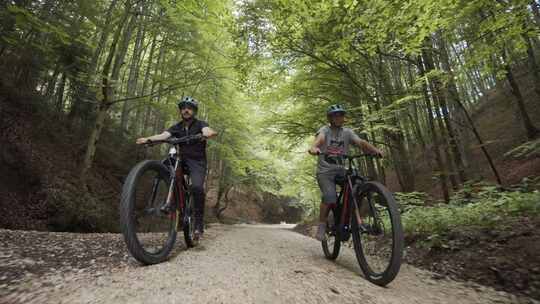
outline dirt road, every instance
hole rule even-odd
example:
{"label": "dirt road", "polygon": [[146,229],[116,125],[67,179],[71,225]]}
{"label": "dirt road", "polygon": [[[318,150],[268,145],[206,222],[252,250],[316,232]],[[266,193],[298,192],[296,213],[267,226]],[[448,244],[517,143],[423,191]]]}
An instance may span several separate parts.
{"label": "dirt road", "polygon": [[[0,294],[0,303],[146,303],[365,303],[533,303],[538,303],[530,299],[520,298],[477,285],[436,278],[433,274],[404,264],[396,280],[385,288],[378,287],[363,279],[352,250],[346,247],[336,262],[328,261],[323,257],[319,242],[294,232],[286,225],[241,225],[233,226],[215,225],[209,229],[202,244],[197,248],[185,250],[180,247],[169,261],[158,265],[142,267],[132,261],[107,270],[71,271],[64,273],[51,273],[19,280],[16,287],[7,292],[5,287]],[[107,235],[120,243],[121,235]]]}

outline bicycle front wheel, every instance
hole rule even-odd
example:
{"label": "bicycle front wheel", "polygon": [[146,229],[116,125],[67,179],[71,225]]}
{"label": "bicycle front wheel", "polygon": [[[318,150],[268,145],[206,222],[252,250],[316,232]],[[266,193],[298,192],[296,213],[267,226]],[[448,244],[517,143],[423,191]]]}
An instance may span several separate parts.
{"label": "bicycle front wheel", "polygon": [[329,212],[326,223],[326,238],[321,242],[324,254],[327,259],[331,260],[335,260],[338,256],[340,251],[341,245],[337,225],[338,221],[335,209],[331,208]]}
{"label": "bicycle front wheel", "polygon": [[193,197],[190,192],[186,192],[186,203],[183,214],[183,229],[184,237],[186,244],[188,248],[194,247],[197,245],[197,241],[194,236],[195,224],[194,226],[193,205]]}
{"label": "bicycle front wheel", "polygon": [[173,248],[177,236],[176,227],[177,215],[174,202],[168,211],[161,207],[166,204],[171,182],[168,169],[160,161],[146,160],[138,164],[132,169],[127,177],[123,187],[120,208],[120,221],[123,235],[129,251],[134,258],[144,264],[155,264],[165,261]]}
{"label": "bicycle front wheel", "polygon": [[359,264],[367,280],[377,285],[384,286],[390,283],[398,274],[401,264],[404,240],[402,226],[399,213],[395,199],[386,187],[377,182],[368,182],[359,186],[355,190],[355,199],[352,210],[352,230],[354,250]]}

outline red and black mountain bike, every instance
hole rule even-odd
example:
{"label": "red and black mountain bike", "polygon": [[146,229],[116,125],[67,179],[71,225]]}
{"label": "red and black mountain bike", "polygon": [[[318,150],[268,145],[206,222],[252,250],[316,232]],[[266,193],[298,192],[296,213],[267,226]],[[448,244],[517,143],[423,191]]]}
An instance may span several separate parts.
{"label": "red and black mountain bike", "polygon": [[384,286],[391,282],[399,272],[402,258],[404,239],[399,210],[396,202],[390,191],[383,185],[359,174],[357,160],[370,155],[344,156],[337,156],[325,155],[325,157],[334,158],[334,162],[345,166],[346,172],[343,180],[336,181],[340,188],[337,205],[331,207],[327,220],[326,240],[322,240],[322,247],[326,258],[334,260],[338,257],[342,242],[348,241],[352,235],[353,245],[357,260],[367,280],[377,285]]}
{"label": "red and black mountain bike", "polygon": [[167,259],[174,246],[178,231],[182,230],[187,247],[192,247],[197,244],[194,238],[193,199],[190,189],[190,180],[189,173],[183,164],[180,152],[182,144],[203,139],[202,134],[176,138],[170,138],[166,140],[147,142],[150,145],[165,143],[170,145],[168,156],[164,161],[152,160],[145,160],[139,163],[129,172],[123,187],[120,208],[120,221],[123,235],[129,251],[134,258],[144,264],[154,264],[162,262]]}

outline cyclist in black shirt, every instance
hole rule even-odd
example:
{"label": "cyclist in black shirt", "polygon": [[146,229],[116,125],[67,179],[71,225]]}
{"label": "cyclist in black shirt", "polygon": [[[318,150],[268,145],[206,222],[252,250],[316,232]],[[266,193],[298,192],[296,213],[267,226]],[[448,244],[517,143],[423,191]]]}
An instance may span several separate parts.
{"label": "cyclist in black shirt", "polygon": [[[183,145],[181,153],[184,161],[189,170],[192,183],[192,192],[194,196],[195,226],[194,237],[198,239],[202,234],[204,230],[204,226],[203,222],[205,199],[204,183],[207,165],[206,158],[206,140],[191,142]],[[193,98],[188,96],[181,99],[178,104],[179,110],[182,120],[169,128],[169,129],[160,134],[148,137],[138,138],[136,144],[143,144],[149,141],[164,140],[172,136],[177,137],[192,135],[202,134],[205,139],[211,138],[217,135],[217,132],[210,128],[206,122],[196,118],[196,114],[198,110],[198,102]]]}

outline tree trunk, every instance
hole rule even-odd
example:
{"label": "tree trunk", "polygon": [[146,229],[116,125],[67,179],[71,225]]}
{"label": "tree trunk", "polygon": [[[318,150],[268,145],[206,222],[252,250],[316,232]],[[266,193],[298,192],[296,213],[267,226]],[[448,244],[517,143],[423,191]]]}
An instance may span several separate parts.
{"label": "tree trunk", "polygon": [[539,130],[534,126],[530,118],[526,109],[524,100],[519,87],[510,66],[506,61],[506,55],[504,51],[503,54],[505,74],[511,88],[511,93],[514,95],[523,124],[526,134],[528,140],[532,140],[536,138],[539,134]]}
{"label": "tree trunk", "polygon": [[[228,168],[223,159],[220,159],[218,167],[219,172],[218,189],[216,203],[214,207],[214,213],[217,219],[221,221],[221,216],[223,212],[228,206],[229,201],[227,196],[229,192],[233,187],[228,181],[228,175],[230,170]],[[223,207],[221,203],[224,196],[225,198],[225,204]]]}
{"label": "tree trunk", "polygon": [[530,6],[534,16],[535,22],[537,27],[540,27],[540,12],[538,3],[534,0],[531,0],[530,2]]}
{"label": "tree trunk", "polygon": [[89,170],[92,166],[100,136],[105,123],[108,112],[111,105],[112,90],[110,87],[110,80],[114,78],[109,76],[109,72],[111,68],[112,62],[116,52],[116,48],[123,28],[129,16],[129,0],[126,4],[126,11],[119,25],[116,30],[110,50],[102,72],[102,87],[103,99],[98,103],[97,110],[97,115],[93,125],[92,130],[87,143],[87,148],[84,156],[80,178],[84,185],[86,182],[86,177]]}
{"label": "tree trunk", "polygon": [[[160,50],[159,59],[159,70],[156,70],[156,74],[160,80],[157,85],[156,104],[158,104],[162,101],[162,97],[163,81],[160,79],[166,79],[163,77],[164,69],[165,65],[164,64],[166,56],[166,47],[163,41]],[[162,131],[165,127],[165,121],[164,114],[160,111],[156,111],[156,120],[154,126],[154,134]],[[162,40],[167,42],[167,35]]]}
{"label": "tree trunk", "polygon": [[532,43],[530,38],[525,34],[522,34],[523,38],[525,41],[527,45],[527,51],[529,67],[531,74],[533,77],[534,85],[534,89],[537,97],[537,101],[540,101],[540,72],[538,62],[537,62]]}
{"label": "tree trunk", "polygon": [[222,215],[224,211],[228,208],[230,202],[229,197],[228,198],[230,192],[234,189],[234,186],[233,185],[229,185],[225,191],[224,197],[225,199],[225,205],[215,209],[216,218],[221,222],[223,220]]}
{"label": "tree trunk", "polygon": [[[441,190],[445,201],[448,203],[449,199],[448,180],[446,170],[446,166],[443,161],[442,157],[440,153],[440,141],[434,121],[432,110],[433,108],[428,93],[427,80],[423,81],[422,88],[423,93],[425,102],[427,107],[427,120],[432,137],[434,153],[439,172],[438,174],[440,183]],[[421,57],[419,57],[418,62],[419,77],[424,77],[426,73],[423,64]]]}
{"label": "tree trunk", "polygon": [[[409,192],[414,191],[415,183],[414,173],[411,165],[409,161],[408,153],[405,145],[403,133],[399,131],[394,131],[384,130],[383,133],[385,137],[390,143],[389,148],[392,161],[396,170],[396,174],[401,187],[404,192]],[[377,85],[377,94],[382,97],[380,99],[381,104],[388,106],[393,102],[383,96],[385,96],[384,92],[389,92],[393,88],[387,76],[389,74],[384,69],[384,63],[382,57],[379,55],[377,70],[379,81]],[[390,125],[399,128],[398,118],[394,115],[386,121]],[[376,102],[374,106],[378,106]]]}
{"label": "tree trunk", "polygon": [[[420,145],[422,150],[425,151],[426,149],[426,142],[422,133],[422,128],[420,127],[421,121],[420,117],[418,113],[418,104],[415,100],[410,107],[411,112],[412,112],[409,118],[414,130],[415,136],[418,141]],[[409,90],[414,89],[415,83],[414,75],[413,74],[412,67],[409,63],[407,66],[407,73],[409,80]],[[425,159],[429,161],[429,158],[425,158]]]}
{"label": "tree trunk", "polygon": [[85,183],[88,171],[92,166],[100,136],[106,120],[108,112],[109,107],[106,103],[101,102],[98,107],[97,111],[97,115],[91,132],[88,140],[86,152],[83,160],[81,173],[80,178],[83,183]]}
{"label": "tree trunk", "polygon": [[86,118],[92,109],[91,104],[87,101],[94,100],[93,90],[90,86],[94,81],[99,58],[102,53],[112,28],[111,24],[114,10],[117,4],[118,0],[112,0],[108,8],[100,38],[92,57],[88,70],[83,82],[86,84],[82,89],[80,93],[75,97],[73,105],[70,110],[69,116],[70,124],[73,124],[76,117],[81,117]]}
{"label": "tree trunk", "polygon": [[45,99],[48,103],[49,102],[55,91],[56,84],[58,77],[58,76],[60,73],[60,64],[58,63],[53,73],[53,74],[47,82],[46,92],[45,93]]}
{"label": "tree trunk", "polygon": [[[152,65],[155,49],[157,39],[157,35],[153,37],[147,65],[143,82],[139,94],[142,96],[146,95],[146,91],[150,77]],[[135,124],[137,127],[137,129],[133,131],[137,134],[145,133],[143,132],[145,131],[144,127],[146,124],[147,117],[150,106],[147,103],[146,107],[137,107],[136,113]],[[143,112],[143,108],[145,111],[145,115],[141,121],[141,116]]]}
{"label": "tree trunk", "polygon": [[[443,101],[444,97],[441,91],[442,84],[437,77],[429,77],[428,81],[430,90],[431,91],[435,108],[436,121],[439,127],[441,138],[441,144],[444,140],[444,144],[442,148],[446,158],[447,169],[452,170],[449,174],[449,179],[453,189],[457,190],[458,186],[458,182],[456,178],[455,171],[458,171],[454,167],[453,157],[450,150],[450,144],[449,135],[446,128],[443,116],[440,111],[443,107]],[[425,48],[422,52],[425,66],[428,73],[436,69],[435,68],[431,51],[432,45],[431,39],[427,38],[426,41]],[[429,110],[433,112],[433,108]]]}
{"label": "tree trunk", "polygon": [[[123,34],[121,42],[119,43],[119,47],[115,57],[114,63],[111,74],[110,81],[109,90],[110,88],[109,97],[115,99],[118,91],[118,81],[120,73],[121,67],[123,66],[125,57],[128,49],[135,22],[138,17],[135,15],[131,17]],[[126,9],[126,13],[130,12]]]}
{"label": "tree trunk", "polygon": [[[157,110],[152,111],[152,106],[147,107],[147,111],[143,128],[143,132],[146,134],[147,130],[152,126],[154,130],[155,129],[159,114]],[[164,54],[164,40],[162,40],[161,43],[158,58],[156,64],[154,68],[154,78],[152,79],[152,83],[151,87],[150,92],[154,92],[158,83],[157,76],[161,67]],[[152,104],[155,97],[151,96],[150,100]],[[150,117],[154,118],[153,124],[151,124]]]}
{"label": "tree trunk", "polygon": [[58,84],[58,88],[56,91],[56,104],[55,102],[57,112],[62,112],[64,107],[64,94],[66,83],[66,73],[64,72],[61,77],[60,83]]}
{"label": "tree trunk", "polygon": [[[136,96],[136,90],[140,66],[139,68],[140,59],[142,52],[142,45],[144,41],[144,20],[141,16],[139,26],[133,51],[133,54],[129,71],[129,76],[127,86],[126,95],[128,98],[131,97]],[[129,101],[126,101],[123,103],[122,110],[120,127],[120,131],[123,132],[127,131],[127,128],[129,116]]]}
{"label": "tree trunk", "polygon": [[489,153],[486,148],[486,146],[483,141],[476,127],[475,127],[474,123],[467,110],[464,106],[459,99],[455,99],[456,102],[463,112],[478,142],[483,153],[487,160],[494,175],[496,179],[498,184],[502,185],[502,181],[499,174],[497,169]]}
{"label": "tree trunk", "polygon": [[[459,178],[462,183],[466,181],[465,167],[463,162],[463,158],[459,149],[459,143],[460,141],[450,120],[450,113],[448,110],[448,105],[445,98],[441,100],[441,104],[444,118],[450,141],[450,146],[454,159],[455,165],[457,169]],[[459,99],[459,95],[454,80],[454,76],[452,72],[447,49],[445,40],[439,32],[439,38],[440,48],[439,52],[443,70],[447,73],[448,77],[447,91],[450,98],[450,102],[452,105],[456,104],[456,99]]]}

